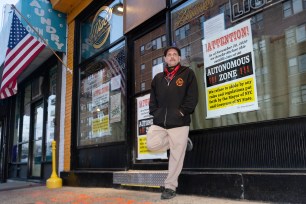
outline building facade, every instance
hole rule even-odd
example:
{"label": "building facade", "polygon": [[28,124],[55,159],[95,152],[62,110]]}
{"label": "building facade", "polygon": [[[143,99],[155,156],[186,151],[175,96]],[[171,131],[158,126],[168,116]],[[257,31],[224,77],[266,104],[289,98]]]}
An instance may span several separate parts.
{"label": "building facade", "polygon": [[[191,68],[196,73],[199,90],[199,102],[193,115],[189,135],[194,144],[194,150],[187,153],[182,173],[179,179],[179,193],[280,202],[304,202],[305,185],[306,151],[305,105],[306,35],[306,0],[273,1],[237,0],[187,0],[141,0],[86,1],[51,0],[54,9],[67,14],[67,66],[73,68],[72,74],[67,74],[61,86],[65,93],[63,99],[65,103],[63,122],[63,139],[58,141],[62,147],[59,151],[59,171],[65,185],[115,187],[125,184],[132,186],[150,186],[150,183],[138,182],[149,172],[153,182],[164,176],[163,170],[167,169],[167,156],[163,155],[154,155],[146,150],[145,141],[145,132],[151,121],[146,109],[151,80],[163,67],[163,50],[169,45],[174,45],[180,48],[182,52],[181,63]],[[134,181],[125,180],[126,172],[131,179],[136,173]],[[118,10],[123,2],[124,11]],[[124,179],[116,178],[118,172]]]}
{"label": "building facade", "polygon": [[17,94],[1,100],[1,108],[0,155],[0,181],[5,182],[9,179],[44,181],[50,177],[52,169],[52,151],[51,142],[54,140],[59,141],[60,136],[60,126],[62,83],[62,77],[66,70],[60,61],[66,51],[66,15],[52,9],[51,3],[47,1],[28,1],[20,0],[15,6],[6,5],[4,13],[5,22],[1,34],[1,40],[3,47],[1,54],[1,77],[4,67],[4,57],[7,52],[9,39],[13,38],[10,34],[11,27],[14,23],[12,20],[14,13],[30,35],[43,42],[48,42],[48,44],[38,55],[34,57],[29,54],[22,59],[22,53],[17,52],[14,61],[21,64],[28,58],[34,58],[22,73],[18,75],[18,87]]}

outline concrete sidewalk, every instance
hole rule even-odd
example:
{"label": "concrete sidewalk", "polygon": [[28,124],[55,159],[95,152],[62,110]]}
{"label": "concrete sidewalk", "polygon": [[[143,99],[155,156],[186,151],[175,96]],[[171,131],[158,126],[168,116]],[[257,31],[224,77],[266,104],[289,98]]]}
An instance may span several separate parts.
{"label": "concrete sidewalk", "polygon": [[7,182],[5,183],[0,183],[0,191],[4,191],[17,189],[31,187],[40,186],[44,185],[44,186],[46,185],[38,182],[30,182],[15,180],[7,180]]}
{"label": "concrete sidewalk", "polygon": [[[201,196],[183,195],[178,195],[174,198],[169,200],[160,200],[160,193],[135,190],[131,190],[108,188],[94,188],[72,187],[65,187],[54,189],[49,189],[44,185],[36,183],[21,182],[9,183],[0,184],[0,203],[3,204],[165,204],[237,204],[253,204],[264,203],[262,202],[255,202],[244,200],[239,200],[221,199]],[[16,188],[14,189],[14,184]]]}

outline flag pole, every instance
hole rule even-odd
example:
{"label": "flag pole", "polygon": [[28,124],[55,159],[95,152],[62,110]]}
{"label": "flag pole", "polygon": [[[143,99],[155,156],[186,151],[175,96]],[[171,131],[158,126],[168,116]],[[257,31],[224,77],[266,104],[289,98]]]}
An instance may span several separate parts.
{"label": "flag pole", "polygon": [[26,22],[31,28],[38,36],[44,43],[53,53],[57,58],[66,68],[66,70],[72,74],[72,69],[69,68],[62,60],[58,55],[50,46],[46,41],[38,32],[30,23],[21,13],[13,4],[11,4],[12,8],[18,12],[18,13]]}

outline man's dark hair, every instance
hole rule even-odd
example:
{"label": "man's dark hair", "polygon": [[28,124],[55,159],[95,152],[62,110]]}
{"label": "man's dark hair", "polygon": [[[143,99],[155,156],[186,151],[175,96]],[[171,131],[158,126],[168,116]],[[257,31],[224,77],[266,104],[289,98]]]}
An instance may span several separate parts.
{"label": "man's dark hair", "polygon": [[178,53],[179,56],[181,56],[181,52],[179,48],[174,46],[171,46],[167,47],[164,51],[164,56],[166,56],[169,49],[175,49]]}

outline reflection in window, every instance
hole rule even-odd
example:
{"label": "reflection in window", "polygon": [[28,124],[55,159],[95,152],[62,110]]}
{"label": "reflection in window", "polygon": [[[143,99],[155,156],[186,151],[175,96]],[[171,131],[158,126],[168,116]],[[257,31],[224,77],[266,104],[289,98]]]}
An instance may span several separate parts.
{"label": "reflection in window", "polygon": [[21,97],[21,93],[19,92],[18,91],[16,99],[15,114],[15,119],[14,132],[13,145],[11,159],[12,162],[17,162],[18,148],[18,144],[20,135],[19,130],[20,132],[20,119],[21,121],[20,114],[20,109]]}
{"label": "reflection in window", "polygon": [[287,47],[292,46],[296,44],[296,38],[295,29],[290,29],[285,32],[286,38],[286,45],[289,46]]}
{"label": "reflection in window", "polygon": [[191,51],[190,46],[186,46],[182,48],[181,49],[181,60],[189,59],[190,57]]}
{"label": "reflection in window", "polygon": [[268,79],[269,73],[269,71],[267,67],[256,67],[256,80],[257,84],[266,83],[270,82],[269,81]]}
{"label": "reflection in window", "polygon": [[26,143],[21,145],[21,149],[20,153],[21,153],[19,160],[21,162],[27,162],[28,160],[28,149],[29,143]]}
{"label": "reflection in window", "polygon": [[145,72],[145,64],[142,64],[141,67],[141,74],[144,74]]}
{"label": "reflection in window", "polygon": [[305,0],[290,0],[283,3],[283,14],[285,18],[298,13],[302,11],[306,8],[306,5]]}
{"label": "reflection in window", "polygon": [[298,57],[298,63],[300,72],[305,72],[306,70],[306,54],[304,54],[299,56]]}
{"label": "reflection in window", "polygon": [[149,90],[152,78],[152,67],[163,62],[163,48],[167,46],[165,31],[166,31],[165,25],[162,25],[154,30],[138,39],[134,43],[134,54],[135,58],[134,62],[135,72],[134,79],[135,77],[135,82],[134,86],[136,95],[141,92]]}
{"label": "reflection in window", "polygon": [[[111,10],[114,5],[118,4],[121,0],[116,0],[114,1],[109,1],[108,0],[109,4],[104,4],[103,6],[107,6],[104,11],[99,14],[99,19],[101,23],[102,27],[100,26],[95,26],[93,29],[93,23],[99,23],[97,22],[92,22],[95,18],[96,13],[98,10],[92,13],[89,17],[80,23],[80,30],[81,48],[80,53],[81,51],[81,57],[80,61],[87,59],[108,46],[123,36],[123,15],[116,15],[116,13]],[[93,30],[94,28],[103,29],[102,31]],[[102,33],[105,35],[98,36],[97,33]],[[102,8],[102,5],[101,8],[96,8],[98,9]]]}
{"label": "reflection in window", "polygon": [[291,28],[285,31],[286,38],[286,42],[287,46],[292,46],[296,44],[296,43],[300,43],[306,41],[306,24],[303,24],[295,28]]}
{"label": "reflection in window", "polygon": [[[204,110],[202,106],[206,104],[204,85],[204,66],[202,42],[203,36],[203,27],[204,21],[210,18],[210,13],[205,11],[197,13],[194,9],[196,7],[202,7],[203,1],[198,0],[196,1],[188,1],[183,4],[171,12],[172,30],[172,34],[175,45],[181,49],[181,64],[189,67],[194,71],[197,77],[198,86],[199,90],[199,101],[194,113],[192,116],[192,122],[190,128],[191,130],[204,128],[205,124],[205,113],[201,111]],[[183,18],[185,13],[190,13],[189,18]]]}
{"label": "reflection in window", "polygon": [[297,57],[290,58],[288,64],[289,74],[297,74],[298,72],[303,73],[301,72],[306,72],[306,54],[302,54],[304,55],[301,55]]}
{"label": "reflection in window", "polygon": [[30,104],[28,104],[25,106],[23,118],[22,135],[22,142],[27,142],[29,141],[30,125]]}
{"label": "reflection in window", "polygon": [[253,47],[254,52],[261,54],[265,54],[266,52],[266,44],[265,40],[260,40],[256,42],[254,42]]}
{"label": "reflection in window", "polygon": [[141,91],[144,91],[146,87],[145,86],[145,82],[142,82],[141,85]]}
{"label": "reflection in window", "polygon": [[258,98],[258,102],[261,103],[266,103],[271,101],[271,97],[270,94],[266,94],[264,95],[259,95]]}
{"label": "reflection in window", "polygon": [[160,49],[166,46],[166,36],[164,35],[155,39],[151,42],[152,44],[152,50],[155,50]]}
{"label": "reflection in window", "polygon": [[162,47],[161,44],[161,38],[158,38],[152,41],[152,50],[160,49]]}
{"label": "reflection in window", "polygon": [[163,62],[163,58],[161,57],[157,57],[159,58],[153,59],[152,64],[154,66],[159,64]]}
{"label": "reflection in window", "polygon": [[230,22],[230,14],[231,16],[230,9],[230,5],[228,1],[227,3],[223,4],[220,6],[219,7],[219,13],[224,13],[225,24],[228,25]]}
{"label": "reflection in window", "polygon": [[305,103],[306,101],[306,85],[300,85],[302,86],[292,88],[290,94],[291,92],[291,102],[292,104],[296,104]]}
{"label": "reflection in window", "polygon": [[259,13],[255,15],[251,18],[251,25],[253,29],[259,30],[263,29],[264,25],[263,24],[263,14],[261,13]]}
{"label": "reflection in window", "polygon": [[[305,92],[306,54],[306,30],[305,28],[306,20],[303,15],[297,15],[291,19],[275,18],[271,21],[272,15],[283,14],[288,17],[301,11],[305,12],[305,0],[296,0],[284,2],[282,7],[275,6],[271,7],[252,16],[252,31],[255,69],[256,77],[257,98],[260,109],[255,111],[231,114],[211,119],[206,119],[206,98],[204,85],[204,66],[202,42],[203,38],[202,32],[203,28],[202,24],[204,20],[215,16],[222,12],[226,13],[228,8],[226,4],[220,2],[213,5],[220,10],[211,9],[209,12],[204,11],[198,15],[190,15],[189,18],[182,18],[184,13],[190,13],[190,9],[203,2],[199,0],[187,1],[174,9],[171,13],[172,39],[177,46],[182,49],[182,56],[188,56],[189,60],[182,60],[183,63],[193,69],[196,74],[199,88],[199,102],[192,117],[191,130],[196,129],[201,129],[253,122],[270,120],[295,116],[306,115],[305,100],[306,96]],[[189,25],[188,30],[188,38],[183,35],[181,31],[185,25]],[[241,21],[229,26],[235,25],[243,21]],[[187,45],[191,48],[185,50]]]}
{"label": "reflection in window", "polygon": [[123,141],[125,137],[125,114],[126,106],[125,102],[126,92],[126,80],[125,57],[125,50],[124,43],[120,43],[119,45],[100,55],[82,69],[81,75],[80,106],[88,107],[86,109],[80,110],[80,131],[78,139],[78,145],[80,146],[98,144],[102,143]]}
{"label": "reflection in window", "polygon": [[202,35],[204,38],[204,26],[205,16],[201,16],[199,19],[200,27],[202,31]]}
{"label": "reflection in window", "polygon": [[177,40],[181,40],[185,38],[189,35],[190,27],[190,26],[191,25],[187,24],[183,26],[182,27],[177,29],[175,32],[176,41]]}
{"label": "reflection in window", "polygon": [[56,107],[56,84],[57,76],[56,71],[57,73],[56,65],[49,70],[49,87],[48,106],[47,116],[46,131],[46,161],[51,161],[52,159],[52,141],[54,140],[55,130]]}
{"label": "reflection in window", "polygon": [[304,24],[302,25],[297,27],[296,30],[296,39],[297,43],[298,43],[302,42],[306,40],[306,24]]}

